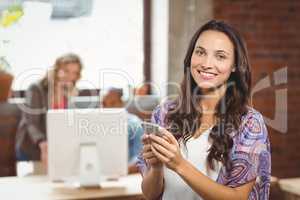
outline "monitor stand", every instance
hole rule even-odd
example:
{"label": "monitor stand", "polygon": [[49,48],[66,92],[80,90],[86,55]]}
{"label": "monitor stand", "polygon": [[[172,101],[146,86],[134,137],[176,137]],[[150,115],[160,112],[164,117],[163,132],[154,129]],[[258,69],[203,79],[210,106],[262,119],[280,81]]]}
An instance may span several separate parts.
{"label": "monitor stand", "polygon": [[101,172],[100,168],[99,157],[96,143],[81,143],[80,146],[80,164],[79,177],[79,181],[80,187],[95,187],[100,186],[101,178]]}

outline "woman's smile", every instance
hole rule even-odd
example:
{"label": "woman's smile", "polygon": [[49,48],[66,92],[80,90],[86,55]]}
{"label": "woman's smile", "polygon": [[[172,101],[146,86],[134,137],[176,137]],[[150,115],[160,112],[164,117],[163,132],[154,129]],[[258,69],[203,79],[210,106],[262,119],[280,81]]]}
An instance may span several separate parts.
{"label": "woman's smile", "polygon": [[201,79],[205,80],[209,80],[213,79],[218,75],[215,73],[209,72],[201,70],[197,70],[198,73]]}

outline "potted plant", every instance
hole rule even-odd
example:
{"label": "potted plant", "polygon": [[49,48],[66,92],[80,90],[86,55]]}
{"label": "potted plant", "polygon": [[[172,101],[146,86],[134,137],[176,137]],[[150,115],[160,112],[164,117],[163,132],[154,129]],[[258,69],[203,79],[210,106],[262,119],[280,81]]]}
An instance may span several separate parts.
{"label": "potted plant", "polygon": [[13,78],[12,74],[9,73],[7,69],[7,64],[8,64],[4,58],[2,57],[0,57],[0,102],[6,102],[8,98],[10,95],[11,87],[13,79]]}
{"label": "potted plant", "polygon": [[[10,65],[6,58],[6,54],[5,47],[9,44],[9,40],[3,40],[2,38],[2,42],[0,39],[0,102],[6,102],[10,94],[12,82],[13,80],[13,76],[10,72]],[[17,4],[14,4],[8,8],[1,13],[0,20],[0,29],[3,29],[8,28],[19,20],[23,15],[23,10],[22,6]]]}

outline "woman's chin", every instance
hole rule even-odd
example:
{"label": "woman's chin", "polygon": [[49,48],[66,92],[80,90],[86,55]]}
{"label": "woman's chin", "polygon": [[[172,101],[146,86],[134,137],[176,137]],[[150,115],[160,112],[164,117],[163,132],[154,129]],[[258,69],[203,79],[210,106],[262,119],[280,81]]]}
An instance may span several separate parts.
{"label": "woman's chin", "polygon": [[198,87],[202,90],[213,90],[217,88],[217,85],[213,83],[209,82],[202,82],[198,84]]}

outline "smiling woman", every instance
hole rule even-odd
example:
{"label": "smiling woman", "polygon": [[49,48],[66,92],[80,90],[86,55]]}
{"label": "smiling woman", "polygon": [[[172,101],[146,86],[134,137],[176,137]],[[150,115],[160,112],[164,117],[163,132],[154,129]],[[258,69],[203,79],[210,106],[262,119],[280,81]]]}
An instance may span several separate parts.
{"label": "smiling woman", "polygon": [[165,102],[153,112],[152,122],[162,126],[162,137],[152,134],[143,136],[143,151],[138,164],[143,177],[142,190],[147,199],[179,200],[184,199],[229,200],[266,200],[269,196],[271,165],[270,147],[267,130],[261,114],[248,105],[250,96],[251,76],[246,47],[237,31],[232,27],[223,22],[212,20],[201,27],[194,35],[190,43],[184,62],[184,76],[181,85],[181,92],[178,98],[174,101]]}
{"label": "smiling woman", "polygon": [[234,70],[234,51],[233,53],[234,48],[232,43],[228,37],[224,33],[216,31],[204,31],[199,37],[196,43],[196,46],[191,59],[191,73],[198,86],[202,88],[220,87],[224,83],[226,83],[226,81],[230,75]]}

